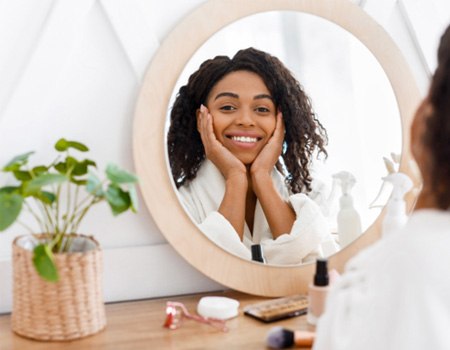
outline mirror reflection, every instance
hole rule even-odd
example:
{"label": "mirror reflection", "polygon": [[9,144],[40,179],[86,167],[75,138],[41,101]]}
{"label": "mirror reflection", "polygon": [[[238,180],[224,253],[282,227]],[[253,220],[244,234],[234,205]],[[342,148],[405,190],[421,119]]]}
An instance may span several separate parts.
{"label": "mirror reflection", "polygon": [[[389,156],[394,163],[401,146],[400,120],[393,92],[383,71],[376,60],[358,40],[341,28],[321,18],[302,13],[277,11],[259,14],[242,19],[219,31],[199,49],[186,66],[175,87],[171,102],[172,122],[168,122],[168,149],[171,168],[183,203],[191,217],[212,240],[232,253],[247,259],[251,259],[251,245],[261,243],[267,264],[296,264],[308,262],[319,256],[328,256],[347,244],[368,227],[379,213],[379,209],[370,209],[381,187],[381,178],[387,174],[383,157]],[[279,70],[263,65],[258,70],[222,62],[222,69],[198,70],[201,63],[218,55],[233,57],[242,47],[253,47],[279,59],[290,72],[283,75]],[[343,193],[350,193],[356,212],[345,235],[338,236],[339,200]],[[227,187],[228,177],[236,172],[245,174],[246,181],[234,179],[233,185]],[[299,82],[301,87],[298,91],[286,81],[286,74]],[[189,86],[188,79],[195,72],[198,82]],[[374,203],[382,207],[386,198],[381,198]],[[260,175],[270,173],[271,181]],[[264,171],[256,173],[262,163]]]}

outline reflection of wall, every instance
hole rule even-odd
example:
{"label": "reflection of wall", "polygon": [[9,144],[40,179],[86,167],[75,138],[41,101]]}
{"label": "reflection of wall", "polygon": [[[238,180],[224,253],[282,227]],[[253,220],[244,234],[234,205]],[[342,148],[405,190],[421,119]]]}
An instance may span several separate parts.
{"label": "reflection of wall", "polygon": [[[0,5],[0,75],[2,79],[0,86],[0,165],[16,154],[34,148],[44,159],[53,141],[60,136],[78,139],[91,146],[93,158],[100,159],[99,165],[102,169],[108,161],[113,161],[129,168],[133,167],[131,147],[131,125],[135,101],[146,66],[161,41],[180,19],[204,0],[181,1],[133,0],[124,2],[116,0],[80,1],[23,0],[4,2]],[[144,208],[136,217],[131,214],[112,219],[105,206],[92,213],[82,228],[84,233],[96,234],[105,249],[105,293],[108,301],[194,292],[222,288],[192,269],[168,246]],[[382,13],[377,13],[379,0],[366,0],[365,7],[388,29],[407,56],[424,90],[426,85],[426,75],[397,5],[383,7]],[[10,282],[10,243],[14,236],[22,232],[21,227],[15,227],[0,235],[0,311],[9,310],[11,305]],[[429,21],[427,26],[434,25],[436,21]]]}

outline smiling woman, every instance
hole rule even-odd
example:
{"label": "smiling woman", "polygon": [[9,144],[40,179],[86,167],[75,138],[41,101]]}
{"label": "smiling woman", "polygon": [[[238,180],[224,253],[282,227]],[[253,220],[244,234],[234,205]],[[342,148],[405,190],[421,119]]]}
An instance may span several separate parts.
{"label": "smiling woman", "polygon": [[228,251],[246,259],[250,259],[251,245],[260,244],[267,262],[279,264],[297,264],[312,261],[319,256],[323,257],[322,243],[333,247],[333,241],[319,207],[304,194],[310,191],[311,177],[309,171],[312,155],[317,151],[325,153],[325,131],[315,116],[308,98],[300,85],[282,63],[274,56],[253,48],[240,50],[232,59],[222,56],[207,60],[190,77],[187,85],[181,87],[171,113],[171,124],[168,135],[168,148],[173,177],[179,188],[182,200],[188,212],[206,235]]}

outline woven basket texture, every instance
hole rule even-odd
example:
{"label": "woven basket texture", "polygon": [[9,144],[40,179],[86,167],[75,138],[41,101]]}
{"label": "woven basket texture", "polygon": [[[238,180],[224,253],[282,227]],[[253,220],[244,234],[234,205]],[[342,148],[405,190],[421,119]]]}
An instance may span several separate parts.
{"label": "woven basket texture", "polygon": [[29,338],[48,341],[72,340],[97,333],[106,326],[105,310],[102,289],[102,253],[97,242],[90,237],[81,235],[71,235],[92,240],[97,245],[95,249],[83,252],[55,254],[55,260],[59,276],[59,281],[55,283],[45,281],[38,275],[32,262],[33,252],[18,246],[17,241],[20,237],[16,238],[13,243],[13,293],[12,330],[19,335]]}

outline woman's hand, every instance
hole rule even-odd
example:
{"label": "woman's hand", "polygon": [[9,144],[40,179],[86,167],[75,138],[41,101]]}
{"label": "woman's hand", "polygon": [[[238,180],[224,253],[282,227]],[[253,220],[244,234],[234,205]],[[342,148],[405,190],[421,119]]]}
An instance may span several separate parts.
{"label": "woman's hand", "polygon": [[200,132],[202,141],[205,151],[206,157],[213,162],[225,178],[227,180],[235,176],[240,176],[246,178],[246,168],[244,164],[219,142],[216,137],[213,130],[212,116],[204,105],[201,105],[198,115],[197,120],[198,131]]}
{"label": "woman's hand", "polygon": [[225,178],[225,194],[217,211],[228,220],[235,230],[241,241],[243,241],[245,221],[246,195],[248,187],[247,173],[245,165],[218,141],[213,130],[212,117],[207,108],[202,105],[197,116],[197,124],[205,150],[206,157],[213,162]]}
{"label": "woman's hand", "polygon": [[290,233],[294,222],[296,218],[294,211],[288,203],[284,201],[277,189],[275,187],[271,175],[274,167],[277,162],[280,155],[281,155],[285,128],[281,112],[278,112],[276,126],[272,136],[256,158],[251,167],[251,180],[252,188],[260,203],[265,215],[274,239],[278,238],[282,234]]}
{"label": "woman's hand", "polygon": [[271,174],[271,173],[281,154],[283,145],[285,128],[281,112],[278,112],[276,119],[276,124],[274,132],[272,136],[264,147],[258,155],[254,161],[251,167],[251,173],[252,177],[257,174]]}

